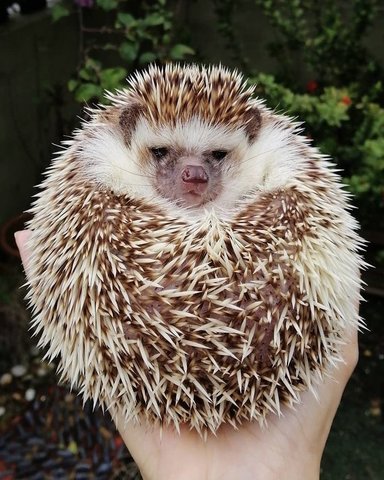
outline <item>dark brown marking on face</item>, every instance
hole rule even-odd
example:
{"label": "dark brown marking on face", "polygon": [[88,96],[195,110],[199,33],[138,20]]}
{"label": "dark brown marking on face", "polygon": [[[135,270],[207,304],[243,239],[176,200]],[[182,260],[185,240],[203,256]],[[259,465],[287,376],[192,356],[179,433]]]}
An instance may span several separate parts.
{"label": "dark brown marking on face", "polygon": [[137,122],[139,118],[142,113],[142,107],[137,104],[133,104],[125,108],[124,108],[120,115],[119,120],[119,126],[121,127],[125,142],[128,146],[131,141],[132,135],[136,126]]}
{"label": "dark brown marking on face", "polygon": [[245,114],[245,121],[247,122],[246,125],[245,130],[251,144],[254,141],[257,136],[261,126],[262,120],[260,112],[258,108],[255,107],[251,109]]}

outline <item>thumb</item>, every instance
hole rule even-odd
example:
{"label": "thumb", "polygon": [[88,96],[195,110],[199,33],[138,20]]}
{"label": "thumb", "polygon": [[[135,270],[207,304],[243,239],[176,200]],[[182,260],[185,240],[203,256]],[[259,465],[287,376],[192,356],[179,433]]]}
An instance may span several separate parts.
{"label": "thumb", "polygon": [[18,248],[20,252],[20,254],[25,271],[27,271],[28,267],[28,262],[30,254],[27,244],[28,241],[31,235],[31,231],[29,230],[25,230],[21,231],[15,232],[15,240]]}

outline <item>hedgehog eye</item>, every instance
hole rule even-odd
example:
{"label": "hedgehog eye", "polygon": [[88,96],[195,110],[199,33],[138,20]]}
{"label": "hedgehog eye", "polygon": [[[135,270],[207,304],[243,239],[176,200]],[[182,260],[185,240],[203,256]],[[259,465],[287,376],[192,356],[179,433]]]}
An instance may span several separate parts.
{"label": "hedgehog eye", "polygon": [[165,157],[168,153],[168,149],[164,147],[153,147],[155,148],[150,148],[150,150],[153,156],[157,159],[161,159]]}
{"label": "hedgehog eye", "polygon": [[211,152],[212,157],[216,160],[221,160],[225,158],[227,156],[228,152],[224,150],[215,150]]}

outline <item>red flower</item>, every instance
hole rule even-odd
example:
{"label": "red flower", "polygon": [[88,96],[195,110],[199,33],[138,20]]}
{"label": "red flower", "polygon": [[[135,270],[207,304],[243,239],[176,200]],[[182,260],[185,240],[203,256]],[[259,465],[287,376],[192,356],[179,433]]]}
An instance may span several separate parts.
{"label": "red flower", "polygon": [[307,82],[306,87],[307,92],[312,93],[314,93],[318,88],[318,84],[315,80],[311,80]]}
{"label": "red flower", "polygon": [[347,95],[346,95],[341,98],[341,102],[345,105],[348,106],[352,104],[352,102],[351,98]]}
{"label": "red flower", "polygon": [[116,435],[114,440],[115,446],[116,449],[120,448],[123,444],[123,441],[121,437],[117,435]]}

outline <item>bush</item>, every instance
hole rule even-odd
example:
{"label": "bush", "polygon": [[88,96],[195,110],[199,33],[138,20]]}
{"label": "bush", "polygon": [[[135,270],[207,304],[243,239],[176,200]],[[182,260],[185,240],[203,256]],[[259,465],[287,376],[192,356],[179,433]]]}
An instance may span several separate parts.
{"label": "bush", "polygon": [[195,53],[190,47],[176,41],[176,33],[173,13],[167,4],[167,0],[157,0],[137,2],[134,3],[126,0],[62,0],[53,7],[52,12],[54,21],[77,11],[79,22],[80,46],[79,65],[76,73],[68,83],[68,88],[73,94],[76,100],[81,103],[92,101],[104,102],[103,94],[104,90],[113,90],[123,87],[128,73],[151,62],[163,62],[171,60],[180,61]]}

